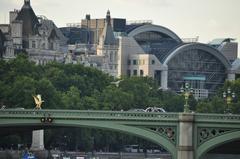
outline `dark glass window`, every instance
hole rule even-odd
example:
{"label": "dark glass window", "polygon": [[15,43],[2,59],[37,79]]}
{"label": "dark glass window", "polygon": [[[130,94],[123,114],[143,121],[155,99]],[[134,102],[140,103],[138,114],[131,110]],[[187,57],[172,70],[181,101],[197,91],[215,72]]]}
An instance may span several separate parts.
{"label": "dark glass window", "polygon": [[153,66],[155,64],[155,60],[152,60],[151,64],[152,63]]}
{"label": "dark glass window", "polygon": [[137,60],[133,60],[133,65],[137,65]]}
{"label": "dark glass window", "polygon": [[133,72],[133,76],[134,74],[136,77],[137,73],[137,70],[134,70]]}
{"label": "dark glass window", "polygon": [[144,75],[144,71],[142,70],[140,70],[140,76],[143,76]]}

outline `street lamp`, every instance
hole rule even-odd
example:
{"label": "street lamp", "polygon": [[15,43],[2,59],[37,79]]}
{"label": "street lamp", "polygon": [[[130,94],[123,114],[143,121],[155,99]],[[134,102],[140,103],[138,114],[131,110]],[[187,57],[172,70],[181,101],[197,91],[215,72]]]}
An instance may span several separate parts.
{"label": "street lamp", "polygon": [[225,113],[231,113],[230,107],[229,107],[232,102],[232,101],[235,97],[235,93],[230,90],[232,89],[228,88],[226,93],[224,90],[223,95],[223,97],[226,101],[227,107],[225,111]]}
{"label": "street lamp", "polygon": [[190,112],[190,108],[188,107],[190,107],[188,103],[189,97],[193,92],[193,88],[190,88],[190,87],[189,83],[185,83],[185,85],[181,87],[181,93],[183,93],[185,101],[184,108],[184,113],[189,113]]}

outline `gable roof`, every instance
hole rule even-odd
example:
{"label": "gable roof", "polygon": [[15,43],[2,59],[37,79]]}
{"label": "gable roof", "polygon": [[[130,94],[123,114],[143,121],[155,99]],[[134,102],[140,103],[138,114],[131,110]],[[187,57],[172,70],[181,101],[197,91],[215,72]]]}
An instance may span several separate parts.
{"label": "gable roof", "polygon": [[33,10],[30,4],[30,0],[25,0],[23,5],[15,20],[19,20],[23,22],[23,36],[37,35],[36,34],[38,33],[38,29],[37,29],[39,25],[39,23],[38,19]]}

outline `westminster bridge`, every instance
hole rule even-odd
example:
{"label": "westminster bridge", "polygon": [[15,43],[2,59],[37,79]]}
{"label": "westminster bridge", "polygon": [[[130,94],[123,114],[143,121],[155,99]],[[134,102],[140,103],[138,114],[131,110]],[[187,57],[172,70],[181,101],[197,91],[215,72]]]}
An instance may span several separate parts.
{"label": "westminster bridge", "polygon": [[[164,113],[121,111],[95,111],[89,110],[85,111],[73,110],[29,110],[25,109],[21,110],[13,109],[6,109],[4,110],[0,110],[0,125],[1,129],[8,129],[20,127],[30,128],[36,130],[52,127],[86,127],[91,128],[106,129],[124,133],[134,135],[152,142],[165,148],[171,155],[173,159],[200,159],[207,153],[215,148],[224,144],[240,140],[240,115],[224,114],[209,114],[187,113]],[[40,142],[38,139],[32,142]]]}

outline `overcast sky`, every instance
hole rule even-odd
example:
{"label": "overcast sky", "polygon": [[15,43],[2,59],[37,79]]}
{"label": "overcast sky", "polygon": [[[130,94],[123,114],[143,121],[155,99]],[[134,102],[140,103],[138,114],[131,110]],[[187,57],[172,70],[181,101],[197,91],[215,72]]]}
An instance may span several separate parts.
{"label": "overcast sky", "polygon": [[[199,42],[208,42],[215,38],[223,38],[227,37],[236,38],[240,43],[240,0],[31,0],[32,7],[37,15],[44,15],[49,19],[53,20],[58,27],[66,26],[66,23],[79,22],[84,18],[86,14],[91,14],[91,18],[104,18],[108,9],[110,9],[112,18],[125,18],[128,20],[153,20],[153,24],[161,25],[170,29],[174,32],[181,38],[193,38],[199,35]],[[0,23],[8,22],[8,11],[21,8],[24,0],[0,0]]]}

